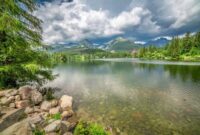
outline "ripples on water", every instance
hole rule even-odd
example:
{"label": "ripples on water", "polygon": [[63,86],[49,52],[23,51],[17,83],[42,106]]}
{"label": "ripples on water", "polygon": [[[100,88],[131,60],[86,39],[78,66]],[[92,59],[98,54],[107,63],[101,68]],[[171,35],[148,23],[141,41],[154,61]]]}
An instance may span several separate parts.
{"label": "ripples on water", "polygon": [[108,127],[112,128],[114,133],[120,132],[120,134],[126,135],[196,135],[200,134],[200,63],[181,63],[162,62],[142,61],[134,59],[115,59],[117,60],[96,61],[88,63],[71,64],[61,65],[55,68],[54,72],[60,74],[60,76],[48,85],[61,88],[64,90],[58,93],[58,97],[64,93],[71,95],[75,98],[75,108],[77,112],[83,119],[95,121],[104,124]]}

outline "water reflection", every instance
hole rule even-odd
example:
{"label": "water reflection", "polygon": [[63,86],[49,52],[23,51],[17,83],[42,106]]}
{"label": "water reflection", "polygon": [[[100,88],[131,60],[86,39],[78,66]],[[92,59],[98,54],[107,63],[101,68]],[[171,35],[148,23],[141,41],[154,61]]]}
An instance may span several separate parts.
{"label": "water reflection", "polygon": [[160,134],[164,135],[173,134],[186,134],[195,135],[200,133],[199,124],[200,126],[200,73],[199,66],[195,66],[189,65],[185,66],[181,65],[158,65],[150,63],[122,62],[106,62],[98,61],[90,63],[85,63],[61,65],[54,69],[55,73],[59,73],[60,76],[48,85],[59,87],[64,90],[56,94],[60,96],[64,93],[74,96],[75,100],[75,108],[78,114],[82,116],[83,119],[92,120],[105,124],[107,126],[112,127],[115,133],[120,130],[121,134],[126,134],[130,135],[135,134],[141,135],[146,134],[155,135]]}

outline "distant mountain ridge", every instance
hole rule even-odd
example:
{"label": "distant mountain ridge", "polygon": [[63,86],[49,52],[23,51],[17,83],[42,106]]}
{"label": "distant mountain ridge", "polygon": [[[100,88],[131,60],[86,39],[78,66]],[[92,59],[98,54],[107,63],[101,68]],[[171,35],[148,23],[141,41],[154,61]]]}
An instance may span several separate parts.
{"label": "distant mountain ridge", "polygon": [[147,41],[144,45],[144,46],[148,46],[153,45],[153,46],[162,47],[166,45],[166,44],[170,42],[170,40],[166,38],[162,37],[160,37],[160,38],[152,40]]}
{"label": "distant mountain ridge", "polygon": [[106,48],[106,50],[113,51],[131,51],[137,49],[138,49],[143,46],[140,44],[136,44],[135,42],[122,37],[119,37],[115,39],[108,42]]}
{"label": "distant mountain ridge", "polygon": [[87,39],[82,40],[78,42],[70,42],[62,44],[57,44],[51,45],[50,50],[52,50],[55,52],[63,51],[67,51],[75,49],[75,50],[80,49],[78,50],[89,49],[99,49],[107,51],[118,51],[116,52],[123,51],[127,51],[131,52],[131,51],[139,49],[139,48],[148,46],[153,45],[158,47],[162,47],[167,44],[170,40],[169,40],[166,38],[162,37],[157,39],[151,40],[150,40],[144,44],[137,43],[131,40],[122,37],[118,37],[116,38],[111,40],[103,44],[96,44]]}

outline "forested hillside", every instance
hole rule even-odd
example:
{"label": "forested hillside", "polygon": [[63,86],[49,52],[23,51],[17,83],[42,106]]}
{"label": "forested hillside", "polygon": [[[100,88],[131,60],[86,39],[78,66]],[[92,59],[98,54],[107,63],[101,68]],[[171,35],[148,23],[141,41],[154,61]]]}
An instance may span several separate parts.
{"label": "forested hillside", "polygon": [[195,61],[200,61],[200,32],[195,33],[197,34],[191,35],[190,33],[186,33],[184,37],[183,38],[177,37],[173,37],[173,38],[165,47],[161,48],[156,48],[155,46],[151,46],[143,48],[140,49],[137,54],[137,57],[141,58],[156,59],[175,60]]}

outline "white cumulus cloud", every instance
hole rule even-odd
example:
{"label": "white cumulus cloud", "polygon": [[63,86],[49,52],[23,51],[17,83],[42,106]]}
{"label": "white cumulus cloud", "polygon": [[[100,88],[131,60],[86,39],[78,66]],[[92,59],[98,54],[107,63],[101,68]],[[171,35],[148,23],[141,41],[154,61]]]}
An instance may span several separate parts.
{"label": "white cumulus cloud", "polygon": [[121,12],[121,13],[115,16],[111,15],[108,10],[96,10],[89,8],[86,4],[76,1],[72,3],[65,2],[59,3],[48,3],[41,5],[39,9],[35,13],[36,16],[43,20],[43,39],[45,43],[53,43],[67,41],[79,40],[87,38],[114,36],[112,35],[124,34],[125,30],[129,28],[129,27],[133,28],[143,23],[142,20],[145,20],[142,18],[150,18],[146,22],[154,25],[154,22],[151,21],[151,15],[149,11],[144,9],[140,7],[135,7],[129,10]]}

